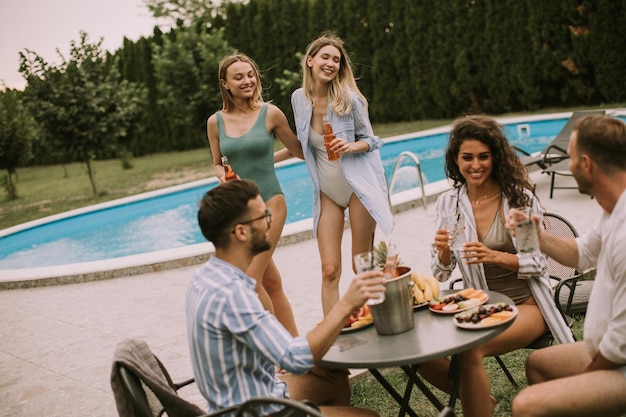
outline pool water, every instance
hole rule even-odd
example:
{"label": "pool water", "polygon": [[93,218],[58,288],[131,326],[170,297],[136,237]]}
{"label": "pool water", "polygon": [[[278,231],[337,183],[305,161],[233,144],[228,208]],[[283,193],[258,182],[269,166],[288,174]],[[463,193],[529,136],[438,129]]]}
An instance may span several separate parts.
{"label": "pool water", "polygon": [[[0,269],[18,269],[77,263],[139,254],[206,242],[197,225],[196,213],[197,203],[205,192],[217,183],[212,179],[192,188],[173,191],[162,195],[152,195],[147,198],[76,215],[12,233],[0,238]],[[389,180],[400,152],[409,151],[418,156],[426,184],[445,179],[443,163],[448,134],[444,133],[388,139],[381,149],[381,156]],[[312,214],[312,188],[310,178],[304,162],[277,167],[277,174],[287,201],[288,211],[287,224],[310,218]],[[504,125],[511,142],[531,153],[542,150],[567,122],[566,118],[545,120],[520,124]],[[400,175],[393,192],[404,191],[418,186],[415,166],[408,159],[399,170]]]}

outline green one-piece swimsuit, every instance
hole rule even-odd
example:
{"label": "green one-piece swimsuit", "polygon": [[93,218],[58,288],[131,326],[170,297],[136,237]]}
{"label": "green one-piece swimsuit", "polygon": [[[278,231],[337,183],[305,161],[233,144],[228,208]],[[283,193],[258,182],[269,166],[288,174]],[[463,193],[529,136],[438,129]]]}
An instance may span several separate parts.
{"label": "green one-piece swimsuit", "polygon": [[226,134],[221,112],[216,112],[220,149],[221,153],[227,157],[231,166],[239,177],[254,181],[260,188],[262,198],[266,202],[277,194],[283,193],[274,168],[274,135],[267,130],[266,123],[267,103],[262,108],[256,121],[252,128],[240,137],[231,137]]}

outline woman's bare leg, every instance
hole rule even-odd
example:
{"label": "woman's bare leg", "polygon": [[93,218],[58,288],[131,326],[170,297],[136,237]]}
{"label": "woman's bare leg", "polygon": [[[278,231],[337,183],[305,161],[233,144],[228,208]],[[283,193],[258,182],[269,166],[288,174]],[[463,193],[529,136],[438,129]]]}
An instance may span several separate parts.
{"label": "woman's bare leg", "polygon": [[350,225],[352,240],[352,254],[351,258],[353,271],[355,270],[353,258],[356,254],[369,251],[373,249],[374,241],[374,236],[376,227],[376,223],[370,214],[355,194],[352,194],[349,205],[349,211]]}
{"label": "woman's bare leg", "polygon": [[296,336],[298,332],[292,308],[283,289],[281,275],[272,258],[274,252],[281,236],[286,217],[287,210],[284,196],[281,194],[273,197],[266,203],[267,207],[272,213],[272,222],[268,232],[270,241],[272,245],[270,250],[259,254],[255,257],[246,272],[257,281],[256,290],[262,303],[266,309],[274,314],[281,323],[292,335]]}
{"label": "woman's bare leg", "polygon": [[480,417],[491,416],[493,412],[489,380],[483,365],[483,359],[488,356],[501,355],[524,347],[539,337],[547,331],[547,326],[537,305],[528,305],[524,304],[517,306],[519,310],[518,316],[511,326],[495,338],[476,348],[460,354],[460,381],[459,396],[461,400],[465,417]]}
{"label": "woman's bare leg", "polygon": [[[504,332],[495,338],[473,349],[459,354],[460,378],[459,397],[462,403],[464,416],[468,417],[477,416],[484,417],[493,415],[493,404],[491,396],[489,380],[483,365],[483,359],[488,356],[499,355],[522,348],[538,338],[548,330],[539,309],[535,304],[530,305],[518,305],[519,313],[513,324]],[[444,359],[430,362],[422,365],[418,368],[418,372],[426,379],[438,388],[450,394],[452,387],[452,381],[447,379],[450,361]]]}
{"label": "woman's bare leg", "polygon": [[317,239],[320,256],[322,273],[322,280],[321,297],[323,314],[326,315],[330,310],[339,300],[339,282],[342,268],[341,255],[341,243],[343,235],[344,223],[344,209],[323,193],[320,193],[321,210],[317,233]]}

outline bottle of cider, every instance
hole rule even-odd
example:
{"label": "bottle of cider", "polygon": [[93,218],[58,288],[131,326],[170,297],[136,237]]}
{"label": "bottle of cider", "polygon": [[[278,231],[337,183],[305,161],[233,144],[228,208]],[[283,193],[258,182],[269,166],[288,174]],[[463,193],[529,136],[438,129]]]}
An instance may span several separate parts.
{"label": "bottle of cider", "polygon": [[399,259],[398,258],[398,254],[397,249],[395,244],[389,243],[387,246],[387,253],[386,258],[383,269],[383,274],[385,279],[389,279],[393,278],[397,276],[397,268]]}
{"label": "bottle of cider", "polygon": [[338,153],[331,150],[330,147],[330,143],[334,140],[336,136],[333,132],[331,124],[328,121],[327,116],[323,116],[324,136],[324,142],[327,152],[329,161],[333,161],[338,160],[340,157]]}
{"label": "bottle of cider", "polygon": [[229,163],[227,157],[222,155],[221,159],[225,172],[225,177],[226,181],[237,179],[237,176],[232,167]]}

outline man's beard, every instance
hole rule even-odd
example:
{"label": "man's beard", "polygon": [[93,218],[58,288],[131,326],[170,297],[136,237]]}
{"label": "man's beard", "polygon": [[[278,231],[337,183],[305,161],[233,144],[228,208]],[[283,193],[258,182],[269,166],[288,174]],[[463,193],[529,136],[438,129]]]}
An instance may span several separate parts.
{"label": "man's beard", "polygon": [[255,255],[271,249],[271,243],[265,238],[266,234],[261,235],[256,229],[252,229],[252,239],[250,247],[252,254]]}
{"label": "man's beard", "polygon": [[580,174],[580,170],[578,165],[572,170],[572,174],[577,184],[579,192],[582,194],[591,195],[591,184],[589,181],[585,180],[583,176]]}

